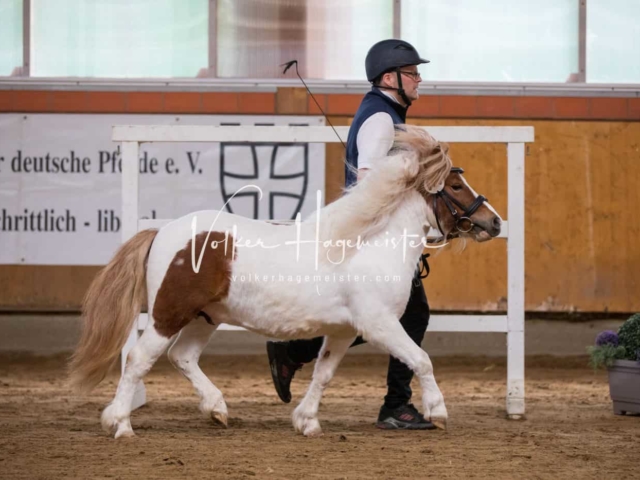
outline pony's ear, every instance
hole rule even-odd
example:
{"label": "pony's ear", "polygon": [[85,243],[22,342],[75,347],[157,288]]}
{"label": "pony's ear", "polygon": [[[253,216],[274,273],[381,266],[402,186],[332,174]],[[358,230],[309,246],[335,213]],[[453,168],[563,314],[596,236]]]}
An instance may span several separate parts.
{"label": "pony's ear", "polygon": [[444,189],[445,183],[444,181],[438,183],[430,187],[427,181],[425,181],[425,185],[424,186],[425,190],[429,193],[434,194]]}
{"label": "pony's ear", "polygon": [[424,190],[429,193],[435,193],[443,189],[445,184],[446,179],[451,169],[452,163],[447,153],[448,149],[448,145],[438,143],[426,158],[421,159],[421,173]]}

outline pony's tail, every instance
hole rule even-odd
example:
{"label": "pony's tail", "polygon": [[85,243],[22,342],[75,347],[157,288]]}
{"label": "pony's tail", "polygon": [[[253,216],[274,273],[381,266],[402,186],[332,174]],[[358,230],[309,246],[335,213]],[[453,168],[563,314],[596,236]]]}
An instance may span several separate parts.
{"label": "pony's tail", "polygon": [[154,229],[149,229],[140,232],[122,246],[108,265],[100,271],[90,286],[83,301],[82,318],[82,331],[79,343],[71,359],[69,367],[69,379],[72,386],[81,391],[90,391],[102,381],[116,360],[126,341],[128,335],[146,299],[146,262],[151,245],[158,231]]}

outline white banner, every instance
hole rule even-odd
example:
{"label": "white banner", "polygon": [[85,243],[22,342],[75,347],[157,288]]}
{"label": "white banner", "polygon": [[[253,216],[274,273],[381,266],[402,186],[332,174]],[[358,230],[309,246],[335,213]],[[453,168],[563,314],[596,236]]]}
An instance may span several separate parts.
{"label": "white banner", "polygon": [[[324,125],[323,117],[299,116],[115,115],[40,114],[36,115],[0,114],[0,264],[85,265],[101,265],[107,263],[121,242],[121,163],[119,145],[111,141],[112,125]],[[229,201],[226,210],[248,217],[264,219],[293,219],[298,211],[305,217],[316,209],[316,191],[324,191],[325,169],[325,146],[320,143],[276,143],[236,144],[218,143],[178,143],[142,144],[140,158],[140,216],[148,218],[172,219],[197,210],[223,208],[225,201],[244,185],[258,185],[263,191],[262,201],[258,201],[257,192],[247,191]]]}

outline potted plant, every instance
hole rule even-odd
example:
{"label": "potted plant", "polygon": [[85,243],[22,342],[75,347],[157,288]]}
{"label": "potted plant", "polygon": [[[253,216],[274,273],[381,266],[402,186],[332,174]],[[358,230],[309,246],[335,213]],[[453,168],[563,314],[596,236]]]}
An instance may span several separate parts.
{"label": "potted plant", "polygon": [[596,338],[595,346],[589,347],[591,363],[595,368],[604,367],[608,369],[609,384],[614,413],[619,415],[627,413],[633,413],[640,414],[640,313],[636,313],[623,323],[618,332],[608,331],[601,332]]}

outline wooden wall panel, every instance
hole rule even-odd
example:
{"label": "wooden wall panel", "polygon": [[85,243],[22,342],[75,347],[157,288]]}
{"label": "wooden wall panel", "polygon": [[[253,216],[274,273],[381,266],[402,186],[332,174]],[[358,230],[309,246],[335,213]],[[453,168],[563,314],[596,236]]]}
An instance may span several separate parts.
{"label": "wooden wall panel", "polygon": [[49,266],[27,265],[0,265],[0,311],[42,311],[51,312],[78,311],[87,288],[98,271],[100,267],[90,266]]}
{"label": "wooden wall panel", "polygon": [[[634,214],[634,206],[640,204],[640,123],[609,122],[501,121],[458,120],[414,123],[437,125],[534,125],[536,132],[535,143],[530,144],[526,158],[526,241],[526,310],[531,311],[631,312],[640,310],[640,217]],[[496,240],[490,244],[470,245],[460,255],[445,251],[433,261],[432,277],[426,282],[433,309],[503,310],[505,306],[506,255],[504,241]],[[455,164],[462,166],[471,185],[486,196],[506,220],[506,150],[501,146],[457,144],[452,146],[451,154]],[[467,292],[462,299],[457,298],[461,289]]]}

